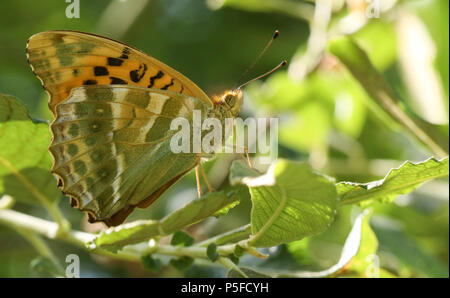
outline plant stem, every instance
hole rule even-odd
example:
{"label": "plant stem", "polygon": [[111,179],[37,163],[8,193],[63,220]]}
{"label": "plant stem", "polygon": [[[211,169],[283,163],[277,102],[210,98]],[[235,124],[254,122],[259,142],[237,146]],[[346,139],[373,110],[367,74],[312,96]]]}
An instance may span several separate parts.
{"label": "plant stem", "polygon": [[249,277],[233,262],[228,258],[224,258],[222,257],[218,259],[217,262],[221,263],[221,264],[230,269],[236,271],[244,277],[247,278]]}
{"label": "plant stem", "polygon": [[[178,257],[183,256],[187,256],[209,260],[207,253],[207,248],[202,246],[194,246],[188,247],[165,245],[158,245],[155,247],[150,247],[146,244],[141,243],[124,247],[121,251],[114,253],[108,251],[100,248],[96,248],[91,250],[85,244],[91,242],[97,235],[89,233],[74,230],[70,230],[65,233],[57,233],[59,224],[12,210],[4,210],[0,209],[0,223],[10,227],[16,230],[20,230],[25,235],[30,235],[39,234],[51,239],[58,239],[72,244],[80,248],[88,250],[93,253],[117,259],[140,262],[141,257],[151,253]],[[246,244],[241,241],[240,243],[221,246],[217,247],[217,252],[222,256],[226,256],[234,252],[236,245],[241,245],[246,248]],[[38,244],[40,251],[44,252],[43,246],[34,240],[33,244]]]}
{"label": "plant stem", "polygon": [[205,240],[197,244],[198,246],[202,246],[207,247],[209,244],[214,243],[217,245],[222,245],[227,243],[240,241],[246,239],[250,236],[251,232],[251,228],[250,223],[246,225],[227,232]]}
{"label": "plant stem", "polygon": [[0,197],[0,209],[7,209],[12,208],[13,204],[14,206],[15,201],[11,196],[7,195],[2,195],[4,196]]}
{"label": "plant stem", "polygon": [[55,222],[49,221],[12,210],[0,210],[0,223],[2,223],[13,228],[19,228],[43,235],[51,239],[60,239],[82,248],[85,248],[85,243],[94,238],[96,236],[92,234],[79,231],[70,230],[66,233],[58,233],[59,225]]}

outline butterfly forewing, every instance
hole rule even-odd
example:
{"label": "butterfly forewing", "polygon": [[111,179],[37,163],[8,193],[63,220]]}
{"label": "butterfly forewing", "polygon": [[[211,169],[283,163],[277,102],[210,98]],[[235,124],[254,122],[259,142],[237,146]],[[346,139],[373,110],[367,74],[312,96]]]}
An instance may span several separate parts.
{"label": "butterfly forewing", "polygon": [[161,62],[132,47],[111,39],[91,34],[73,31],[47,31],[32,36],[29,40],[27,46],[27,54],[28,60],[35,74],[42,82],[45,88],[51,95],[49,105],[53,113],[55,113],[57,104],[63,101],[69,96],[71,89],[81,86],[92,85],[99,85],[120,84],[167,90],[195,97],[206,102],[211,102],[208,96],[198,87],[194,83],[178,72]]}
{"label": "butterfly forewing", "polygon": [[174,118],[183,117],[192,121],[192,110],[198,109],[204,116],[211,107],[201,100],[168,91],[118,85],[109,86],[86,86],[73,89],[68,98],[57,106],[57,116],[51,127],[54,136],[50,148],[55,160],[53,171],[61,180],[63,192],[72,197],[72,202],[75,207],[88,212],[91,221],[104,221],[111,225],[120,224],[136,205],[144,205],[160,196],[162,188],[167,188],[187,172],[198,164],[199,160],[197,154],[174,154],[170,148],[170,138],[176,131],[170,130],[170,123]]}

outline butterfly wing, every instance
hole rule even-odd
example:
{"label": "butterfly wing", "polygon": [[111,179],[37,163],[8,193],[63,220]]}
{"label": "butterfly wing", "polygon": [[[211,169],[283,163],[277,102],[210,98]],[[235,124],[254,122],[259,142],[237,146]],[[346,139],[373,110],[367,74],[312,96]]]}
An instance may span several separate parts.
{"label": "butterfly wing", "polygon": [[74,88],[68,98],[63,102],[56,106],[56,118],[51,125],[53,138],[50,149],[55,161],[52,171],[59,177],[63,192],[71,197],[71,202],[73,206],[87,212],[91,222],[102,221],[109,225],[119,225],[136,206],[146,207],[159,197],[165,190],[198,164],[199,158],[197,154],[173,153],[170,148],[170,139],[176,131],[170,130],[170,123],[174,118],[183,117],[191,122],[194,109],[202,111],[203,116],[212,107],[199,99],[168,91],[121,85],[98,85]]}
{"label": "butterfly wing", "polygon": [[130,46],[114,40],[96,35],[74,31],[48,31],[32,35],[27,44],[27,57],[34,73],[41,81],[44,87],[50,94],[49,107],[55,115],[57,105],[68,97],[72,88],[87,85],[98,85],[121,84],[173,91],[185,95],[195,97],[207,103],[211,103],[211,99],[197,86],[185,76],[161,62]]}

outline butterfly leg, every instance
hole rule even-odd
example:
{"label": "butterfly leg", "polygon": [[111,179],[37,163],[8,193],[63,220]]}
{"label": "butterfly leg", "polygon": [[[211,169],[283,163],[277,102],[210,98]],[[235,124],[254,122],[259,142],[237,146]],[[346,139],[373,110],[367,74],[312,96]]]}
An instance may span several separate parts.
{"label": "butterfly leg", "polygon": [[253,169],[253,165],[249,154],[248,149],[247,147],[244,147],[245,153],[246,153],[247,161],[251,169],[252,167]]}
{"label": "butterfly leg", "polygon": [[195,169],[196,178],[197,186],[198,198],[201,198],[202,197],[202,193],[200,181],[199,169],[200,163]]}
{"label": "butterfly leg", "polygon": [[196,168],[196,175],[197,187],[198,197],[200,198],[202,195],[202,193],[200,181],[200,172],[207,186],[209,192],[213,192],[215,191],[207,177],[203,167],[202,166],[200,162]]}

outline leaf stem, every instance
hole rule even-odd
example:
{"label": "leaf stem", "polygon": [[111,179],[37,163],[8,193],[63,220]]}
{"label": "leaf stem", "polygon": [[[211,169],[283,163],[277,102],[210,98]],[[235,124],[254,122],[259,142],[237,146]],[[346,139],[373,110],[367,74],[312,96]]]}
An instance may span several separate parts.
{"label": "leaf stem", "polygon": [[197,244],[199,246],[205,246],[205,247],[212,243],[214,243],[217,245],[222,245],[227,243],[240,241],[248,238],[251,234],[251,226],[252,225],[248,224],[240,227],[222,234],[207,239]]}
{"label": "leaf stem", "polygon": [[[54,222],[32,216],[12,210],[6,210],[0,209],[0,223],[10,227],[16,230],[20,230],[26,236],[38,234],[42,235],[50,239],[61,240],[72,244],[80,248],[85,249],[93,253],[117,259],[139,262],[142,256],[148,255],[150,253],[179,257],[184,256],[209,260],[207,253],[207,248],[203,246],[192,246],[188,247],[165,245],[150,246],[146,243],[141,243],[124,247],[121,251],[115,253],[99,248],[90,249],[86,244],[91,242],[97,235],[89,233],[74,230],[70,230],[65,233],[57,233],[58,229],[58,224]],[[236,246],[239,245],[246,247],[246,243],[241,243],[219,246],[217,248],[217,252],[223,257],[227,256],[235,251]],[[36,244],[40,251],[45,252],[44,247],[33,238],[33,244]]]}
{"label": "leaf stem", "polygon": [[230,269],[235,271],[242,275],[245,278],[249,278],[235,263],[228,258],[224,258],[222,257],[217,260],[218,264],[219,263]]}
{"label": "leaf stem", "polygon": [[14,205],[15,201],[11,196],[7,195],[2,195],[4,196],[0,197],[0,209],[10,209]]}
{"label": "leaf stem", "polygon": [[59,225],[55,222],[49,221],[12,210],[6,210],[0,209],[0,223],[4,224],[13,228],[19,228],[34,232],[35,233],[43,235],[50,239],[60,239],[64,241],[68,242],[79,247],[85,247],[85,243],[94,238],[96,236],[92,234],[79,231],[70,230],[66,233],[62,234],[58,233]]}

